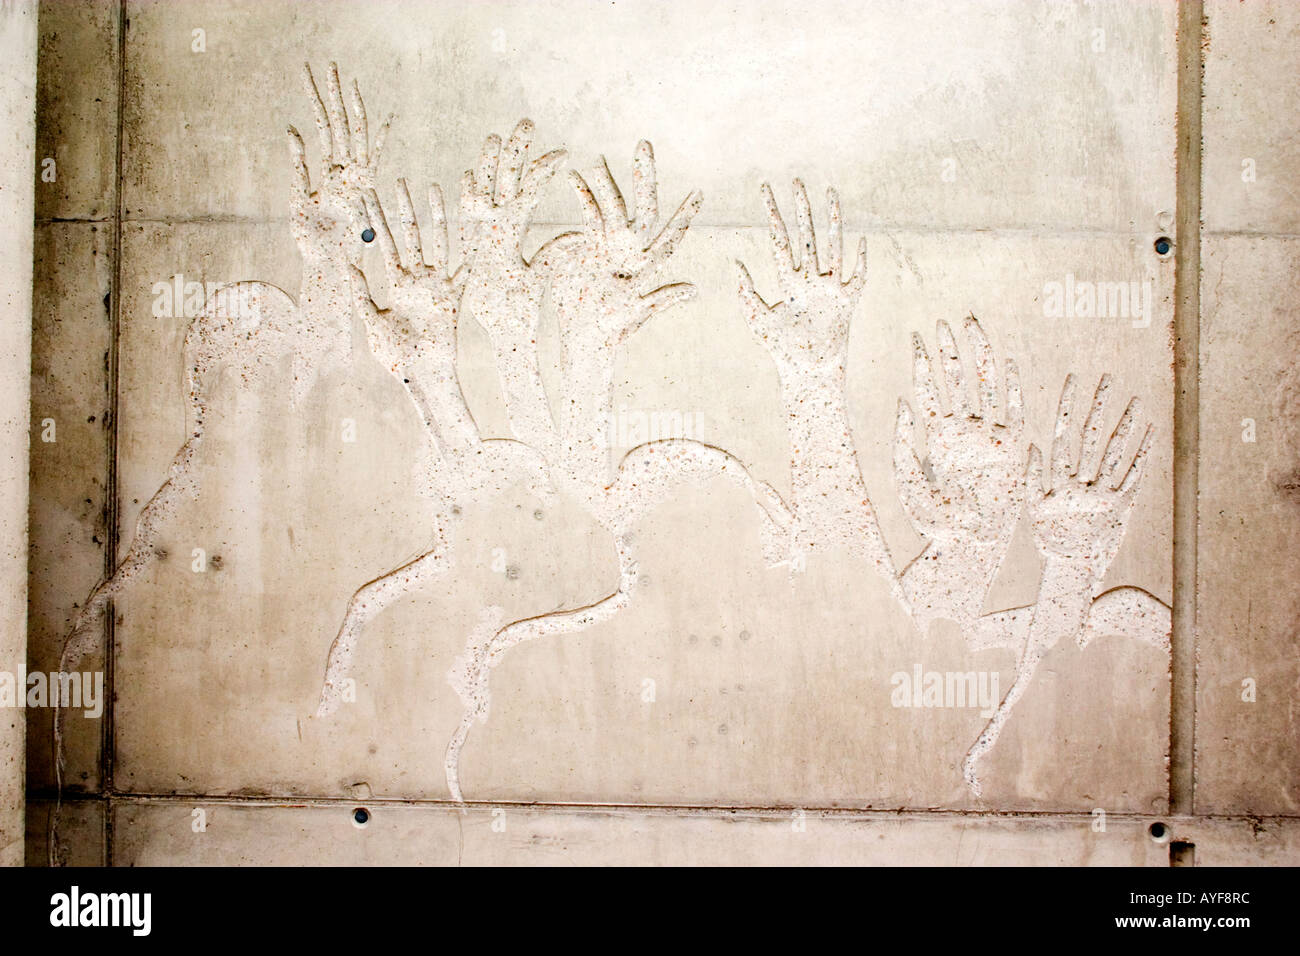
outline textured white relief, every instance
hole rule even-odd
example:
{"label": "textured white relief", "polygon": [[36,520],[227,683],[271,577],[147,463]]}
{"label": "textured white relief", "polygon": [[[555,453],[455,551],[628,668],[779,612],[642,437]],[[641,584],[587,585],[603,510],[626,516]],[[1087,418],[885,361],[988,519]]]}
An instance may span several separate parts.
{"label": "textured white relief", "polygon": [[[691,192],[666,222],[660,215],[653,151],[649,143],[641,142],[633,159],[633,207],[631,211],[603,159],[589,181],[576,171],[568,174],[582,209],[583,229],[554,238],[533,257],[548,275],[561,331],[563,383],[559,426],[552,437],[538,423],[550,422],[544,389],[528,390],[542,408],[521,413],[521,419],[537,428],[548,447],[548,465],[556,487],[575,498],[614,539],[618,569],[618,584],[606,597],[590,605],[517,620],[491,633],[481,623],[447,677],[466,709],[445,754],[445,776],[452,797],[460,801],[459,757],[473,723],[489,716],[489,675],[510,648],[524,641],[580,631],[609,619],[634,600],[638,576],[634,527],[646,513],[684,483],[703,484],[723,476],[745,487],[755,497],[764,543],[775,561],[790,519],[784,503],[770,487],[753,479],[743,465],[726,451],[689,439],[650,441],[629,451],[611,477],[606,444],[613,403],[615,361],[620,344],[656,314],[695,295],[689,283],[662,283],[662,271],[701,205],[701,194]],[[492,320],[484,321],[500,357],[504,352],[498,336],[517,344],[515,326]],[[523,361],[530,382],[537,366],[535,334],[526,345],[532,354]],[[490,175],[498,163],[489,155],[479,166]],[[485,154],[497,148],[497,140],[489,139]],[[514,263],[519,236],[512,233]],[[513,425],[517,409],[508,406]],[[535,331],[536,313],[529,315]]]}
{"label": "textured white relief", "polygon": [[890,582],[898,599],[906,605],[861,474],[849,422],[845,389],[849,324],[866,284],[866,239],[859,241],[852,267],[846,271],[843,253],[842,216],[836,191],[828,189],[829,237],[825,244],[826,270],[821,267],[811,205],[803,182],[793,182],[798,240],[797,258],[770,186],[763,184],[762,195],[769,218],[769,237],[783,298],[769,306],[756,291],[747,267],[739,262],[740,299],[749,325],[772,357],[777,368],[789,428],[793,522],[789,556],[792,571],[805,566],[808,556],[836,545],[861,556]]}
{"label": "textured white relief", "polygon": [[1045,482],[1041,451],[1032,444],[1028,452],[1024,492],[1035,547],[1043,562],[1036,605],[997,615],[980,630],[981,643],[1008,646],[1018,650],[1014,681],[962,763],[963,778],[974,795],[982,793],[977,762],[994,746],[1007,719],[1029,685],[1043,657],[1062,640],[1072,638],[1082,647],[1098,634],[1113,633],[1134,637],[1168,652],[1169,648],[1170,609],[1141,588],[1121,587],[1102,593],[1102,582],[1117,553],[1129,521],[1151,445],[1154,426],[1147,425],[1130,459],[1128,453],[1141,411],[1139,399],[1131,399],[1108,438],[1104,431],[1111,378],[1105,374],[1098,383],[1089,412],[1076,441],[1075,378],[1071,374],[1064,382],[1053,436],[1050,473]]}
{"label": "textured white relief", "polygon": [[[850,428],[845,389],[849,328],[867,285],[865,239],[846,262],[840,204],[834,189],[827,192],[828,235],[819,246],[806,188],[794,181],[795,243],[769,186],[762,187],[779,287],[770,306],[738,262],[738,297],[745,319],[776,365],[789,434],[791,499],[788,504],[730,452],[692,439],[662,439],[638,445],[610,473],[608,450],[616,358],[626,340],[655,316],[694,296],[695,288],[668,268],[704,197],[690,191],[669,216],[661,212],[653,149],[642,141],[632,155],[630,206],[604,159],[587,175],[567,174],[582,214],[582,228],[553,238],[527,261],[520,248],[543,192],[568,158],[561,148],[535,155],[533,123],[523,119],[505,141],[492,134],[461,183],[457,213],[458,265],[442,188],[427,190],[429,228],[421,231],[407,183],[398,179],[395,210],[381,205],[375,177],[387,121],[372,141],[362,98],[354,83],[347,102],[332,64],[324,98],[307,69],[303,78],[320,140],[321,167],[312,178],[300,135],[288,129],[295,184],[289,207],[304,274],[297,301],[263,283],[240,283],[219,292],[192,324],[184,349],[189,389],[188,433],[163,485],[142,510],[130,548],[114,572],[91,593],[65,643],[62,668],[69,671],[94,644],[106,604],[152,561],[160,527],[199,489],[191,468],[209,408],[225,390],[291,374],[293,401],[300,404],[323,369],[349,361],[353,320],[362,322],[371,354],[400,382],[423,426],[426,450],[418,468],[422,492],[435,503],[432,549],[356,588],[327,655],[317,713],[324,720],[338,710],[368,623],[396,601],[455,569],[450,529],[468,503],[491,501],[520,478],[543,500],[560,493],[577,502],[614,539],[618,578],[598,602],[510,621],[487,600],[447,678],[464,711],[443,757],[451,797],[461,802],[460,759],[472,726],[490,715],[490,673],[519,642],[577,632],[610,619],[638,598],[638,521],[683,487],[727,478],[752,495],[766,560],[790,567],[792,587],[808,561],[837,548],[859,556],[883,577],[922,635],[939,618],[956,622],[972,648],[1007,647],[1018,654],[1014,681],[961,764],[964,781],[980,795],[979,760],[991,750],[1046,653],[1066,637],[1085,645],[1096,636],[1115,633],[1168,649],[1169,609],[1145,591],[1128,587],[1100,591],[1128,524],[1151,442],[1150,426],[1130,457],[1141,408],[1132,400],[1112,433],[1102,442],[1110,378],[1104,377],[1076,442],[1073,376],[1064,385],[1047,476],[1027,430],[1019,371],[1010,356],[999,362],[980,322],[970,316],[959,330],[971,363],[963,362],[952,327],[939,321],[933,356],[920,336],[913,337],[913,398],[898,403],[893,452],[895,486],[906,514],[927,544],[917,558],[897,569],[879,529]],[[458,322],[468,314],[491,339],[513,439],[482,439],[456,376]],[[1036,604],[987,615],[982,609],[1019,521],[1027,519],[1044,565]],[[562,366],[559,395],[547,395],[537,349],[542,303],[549,296],[557,312]],[[368,277],[360,269],[363,233],[371,233],[382,255],[382,274]]]}

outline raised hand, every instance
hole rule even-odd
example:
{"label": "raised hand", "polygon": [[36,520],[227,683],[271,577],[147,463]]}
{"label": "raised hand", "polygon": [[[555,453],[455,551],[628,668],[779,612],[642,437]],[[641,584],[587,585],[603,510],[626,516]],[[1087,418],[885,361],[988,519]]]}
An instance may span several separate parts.
{"label": "raised hand", "polygon": [[[938,321],[937,340],[948,407],[945,411],[933,364],[920,335],[913,335],[914,389],[925,437],[925,456],[918,455],[912,406],[900,398],[893,453],[895,481],[902,505],[917,532],[927,538],[927,548],[904,572],[903,585],[920,626],[924,629],[930,620],[943,616],[967,628],[980,616],[985,596],[1000,564],[1023,507],[1026,457],[1023,399],[1016,363],[1008,356],[1001,365],[1007,398],[1000,400],[1000,384],[994,352],[977,319],[969,317],[963,327],[974,368],[975,393],[972,397],[954,335],[946,322]],[[1000,407],[1002,423],[994,418]]]}
{"label": "raised hand", "polygon": [[[1027,485],[1034,542],[1045,563],[1026,642],[1017,663],[1015,680],[962,762],[962,774],[973,794],[981,794],[978,761],[996,745],[1000,732],[1046,654],[1062,640],[1071,637],[1082,647],[1090,639],[1089,620],[1096,609],[1098,626],[1104,626],[1108,608],[1094,606],[1104,577],[1122,541],[1149,453],[1153,430],[1149,424],[1128,469],[1124,469],[1125,453],[1141,407],[1136,398],[1130,401],[1094,467],[1102,436],[1111,377],[1103,374],[1083,429],[1078,458],[1073,453],[1074,376],[1068,376],[1063,387],[1053,439],[1050,489],[1043,490],[1041,454],[1035,445],[1030,447]],[[1140,612],[1150,618],[1149,640],[1159,643],[1161,631],[1167,634],[1157,602],[1129,594],[1124,606],[1130,615]]]}
{"label": "raised hand", "polygon": [[288,128],[289,148],[295,171],[295,183],[291,195],[291,219],[294,236],[305,259],[337,257],[343,263],[357,264],[363,247],[361,235],[367,224],[361,196],[375,185],[375,172],[392,117],[387,117],[371,144],[366,110],[355,80],[351,88],[352,112],[345,106],[336,63],[331,63],[328,76],[328,107],[322,99],[309,65],[303,65],[303,83],[313,110],[320,143],[321,161],[316,190],[312,191],[303,139],[293,125]]}
{"label": "raised hand", "polygon": [[798,262],[770,186],[761,186],[770,226],[769,236],[784,299],[770,306],[756,292],[748,269],[738,261],[739,295],[750,326],[773,357],[780,379],[791,444],[792,521],[788,562],[792,573],[805,568],[807,556],[840,546],[865,557],[888,582],[899,601],[907,605],[863,481],[850,426],[846,398],[846,362],[850,322],[866,284],[866,240],[859,241],[855,269],[844,279],[842,217],[836,191],[828,188],[829,240],[825,246],[827,269],[822,271],[810,203],[802,181],[793,181],[799,242]]}
{"label": "raised hand", "polygon": [[479,434],[463,398],[456,372],[458,310],[465,282],[464,267],[451,272],[448,262],[447,224],[441,189],[435,184],[428,193],[432,220],[431,243],[424,243],[405,179],[397,181],[398,210],[405,254],[397,246],[376,192],[372,188],[362,194],[366,213],[383,257],[387,308],[380,310],[369,295],[364,277],[356,267],[351,267],[354,304],[363,319],[373,355],[404,383],[438,452],[444,456],[479,448]]}
{"label": "raised hand", "polygon": [[535,127],[529,119],[521,120],[503,147],[500,137],[493,133],[486,138],[477,168],[465,172],[461,183],[460,234],[464,260],[469,269],[465,305],[490,334],[517,333],[534,336],[545,279],[523,259],[521,245],[543,188],[567,157],[564,149],[555,149],[536,159],[529,159]]}
{"label": "raised hand", "polygon": [[485,328],[492,342],[513,436],[548,456],[553,452],[557,438],[537,358],[537,327],[546,282],[541,269],[523,259],[521,245],[543,188],[567,155],[561,148],[530,161],[534,126],[526,118],[519,123],[504,146],[494,133],[486,139],[477,169],[466,172],[462,180],[460,229],[464,262],[469,271],[461,307]]}
{"label": "raised hand", "polygon": [[613,348],[622,342],[654,314],[693,297],[696,289],[688,283],[660,284],[660,271],[673,254],[702,205],[702,194],[697,190],[690,193],[666,223],[660,223],[655,166],[651,143],[639,142],[633,159],[634,207],[630,218],[626,203],[603,157],[590,182],[574,170],[569,177],[581,203],[583,231],[561,235],[539,251],[538,257],[554,272],[557,306],[565,333],[579,343]]}
{"label": "raised hand", "polygon": [[428,259],[406,181],[402,179],[397,182],[398,209],[406,256],[398,249],[375,189],[363,191],[364,208],[385,263],[389,309],[382,313],[368,310],[368,324],[377,358],[397,365],[420,344],[445,352],[449,369],[454,362],[457,313],[465,283],[465,271],[463,267],[453,273],[449,270],[446,214],[441,189],[435,184],[429,189],[429,205],[432,217],[432,240],[428,249]]}
{"label": "raised hand", "polygon": [[783,300],[769,306],[758,294],[745,264],[737,262],[742,303],[751,327],[782,368],[815,369],[829,363],[842,363],[847,344],[850,319],[866,284],[866,239],[859,240],[854,271],[844,278],[842,218],[838,196],[834,189],[828,189],[829,239],[825,246],[826,272],[821,269],[810,204],[804,183],[794,180],[794,194],[799,243],[798,261],[770,186],[765,183],[761,188],[769,219],[771,244]]}
{"label": "raised hand", "polygon": [[1086,575],[1090,588],[1097,588],[1118,551],[1138,490],[1153,435],[1153,426],[1148,425],[1129,468],[1122,470],[1129,439],[1141,410],[1137,397],[1130,400],[1098,460],[1097,456],[1111,383],[1110,375],[1101,376],[1083,432],[1077,460],[1072,453],[1071,423],[1074,412],[1075,378],[1070,374],[1063,387],[1053,441],[1050,488],[1044,492],[1038,484],[1043,464],[1036,448],[1031,456],[1030,511],[1035,546],[1047,561],[1072,565]]}

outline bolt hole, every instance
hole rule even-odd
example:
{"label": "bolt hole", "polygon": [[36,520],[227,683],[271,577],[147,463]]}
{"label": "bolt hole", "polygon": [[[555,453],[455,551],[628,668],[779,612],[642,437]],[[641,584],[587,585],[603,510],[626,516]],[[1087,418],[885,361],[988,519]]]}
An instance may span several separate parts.
{"label": "bolt hole", "polygon": [[363,242],[368,243],[374,242],[375,234],[374,230],[370,228],[367,228],[362,231],[361,236]]}
{"label": "bolt hole", "polygon": [[1162,822],[1153,822],[1149,828],[1149,834],[1152,840],[1158,843],[1165,843],[1170,839],[1169,828]]}
{"label": "bolt hole", "polygon": [[1169,255],[1173,246],[1172,240],[1163,236],[1156,239],[1154,245],[1155,250],[1158,255],[1165,257]]}
{"label": "bolt hole", "polygon": [[370,812],[365,808],[355,808],[352,813],[352,820],[355,827],[364,828],[369,823],[371,816]]}

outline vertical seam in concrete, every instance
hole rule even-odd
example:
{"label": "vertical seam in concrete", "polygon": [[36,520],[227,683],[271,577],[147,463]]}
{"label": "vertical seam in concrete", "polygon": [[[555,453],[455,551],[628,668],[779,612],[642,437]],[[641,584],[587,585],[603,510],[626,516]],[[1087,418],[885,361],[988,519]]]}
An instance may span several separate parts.
{"label": "vertical seam in concrete", "polygon": [[[126,58],[126,0],[118,0],[117,35],[118,68],[115,140],[112,269],[110,282],[111,326],[108,375],[110,427],[106,483],[106,546],[105,575],[110,578],[116,569],[119,539],[118,477],[119,393],[119,349],[121,318],[123,193],[123,140]],[[105,866],[112,866],[113,813],[115,738],[115,606],[111,598],[106,606],[104,663],[106,700],[101,735],[101,788],[105,797],[103,832],[103,861]]]}
{"label": "vertical seam in concrete", "polygon": [[1203,0],[1183,0],[1178,4],[1176,158],[1177,224],[1175,251],[1174,356],[1173,591],[1171,664],[1169,801],[1172,814],[1189,814],[1194,811],[1197,605],[1197,559],[1199,452],[1199,368],[1203,33]]}

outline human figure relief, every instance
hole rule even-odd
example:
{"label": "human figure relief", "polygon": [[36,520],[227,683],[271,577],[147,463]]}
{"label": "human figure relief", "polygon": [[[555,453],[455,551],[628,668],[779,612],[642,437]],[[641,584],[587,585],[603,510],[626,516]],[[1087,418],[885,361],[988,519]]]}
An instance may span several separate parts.
{"label": "human figure relief", "polygon": [[[360,198],[383,257],[388,309],[380,310],[369,295],[364,275],[355,267],[350,270],[356,308],[364,321],[372,353],[402,384],[424,427],[427,447],[421,475],[422,493],[435,501],[435,546],[424,554],[363,585],[354,593],[330,651],[317,716],[332,714],[343,700],[357,644],[366,624],[395,601],[452,569],[448,528],[467,500],[489,499],[503,492],[513,478],[526,477],[530,491],[545,499],[553,495],[544,457],[518,440],[483,440],[466,404],[456,371],[458,316],[469,289],[474,271],[483,255],[499,255],[494,243],[468,243],[465,262],[453,272],[450,268],[447,222],[441,188],[434,184],[428,193],[433,235],[426,251],[405,179],[399,180],[397,195],[406,258],[398,248],[374,187],[362,188]],[[553,174],[554,153],[509,172],[513,184],[492,196],[510,196],[510,214],[522,220],[515,235],[519,238],[536,202],[537,185]],[[525,297],[477,297],[480,315],[500,331],[509,317],[487,309],[484,302],[521,309],[532,301]],[[530,271],[522,260],[509,264],[511,288],[522,288],[519,270]],[[523,356],[502,376],[509,381],[526,381],[512,376],[529,361]],[[531,417],[516,433],[528,434],[549,416]],[[532,129],[526,120],[517,128],[515,140]],[[466,205],[481,200],[476,187],[465,198]],[[470,214],[483,230],[483,214],[475,208]],[[553,446],[553,439],[533,432],[539,440]]]}
{"label": "human figure relief", "polygon": [[[589,605],[509,621],[486,601],[447,679],[465,709],[444,754],[444,772],[451,797],[461,802],[460,757],[472,726],[490,713],[490,671],[521,641],[573,633],[610,619],[636,599],[639,573],[635,527],[681,486],[727,478],[754,498],[765,558],[797,572],[809,558],[840,547],[867,560],[923,632],[939,617],[955,621],[974,649],[1001,645],[1017,652],[1016,679],[961,764],[964,781],[979,796],[978,762],[993,746],[1045,654],[1067,636],[1084,645],[1098,634],[1121,633],[1168,650],[1170,609],[1139,588],[1100,589],[1127,526],[1152,438],[1150,426],[1126,469],[1126,451],[1140,411],[1133,400],[1102,450],[1100,445],[1110,378],[1102,377],[1075,458],[1071,439],[1074,377],[1066,379],[1053,442],[1050,488],[1040,485],[1041,454],[1027,442],[1019,370],[1009,357],[999,365],[984,329],[972,316],[961,330],[975,373],[964,365],[951,327],[937,323],[937,370],[920,336],[913,338],[914,400],[898,404],[893,454],[895,483],[905,512],[927,544],[916,560],[897,571],[880,531],[851,434],[845,392],[849,327],[867,282],[865,239],[846,268],[839,197],[828,189],[828,241],[819,249],[807,191],[794,181],[797,253],[770,188],[762,186],[781,298],[769,306],[740,262],[738,293],[748,324],[776,363],[790,436],[792,501],[788,504],[727,451],[688,438],[651,441],[631,449],[610,475],[607,445],[618,350],[646,321],[694,296],[691,283],[666,281],[664,271],[701,207],[702,195],[692,191],[666,220],[660,213],[653,149],[642,141],[633,155],[631,210],[603,159],[590,176],[568,174],[582,213],[582,228],[553,238],[528,260],[520,249],[544,189],[567,158],[562,148],[533,157],[534,126],[525,118],[504,142],[492,134],[462,181],[458,213],[461,264],[455,269],[441,188],[429,189],[430,230],[422,234],[405,180],[397,185],[398,245],[376,190],[375,171],[388,122],[372,142],[365,108],[355,82],[346,105],[337,69],[331,64],[324,98],[307,68],[303,79],[317,127],[322,159],[314,191],[300,134],[287,131],[294,174],[290,223],[304,263],[298,300],[262,282],[225,286],[193,322],[186,337],[187,436],[162,485],[142,510],[128,552],[81,608],[64,645],[61,668],[69,671],[93,646],[109,600],[153,560],[159,530],[183,499],[199,493],[192,467],[210,409],[228,383],[255,385],[289,369],[291,400],[300,405],[323,369],[349,361],[352,322],[361,321],[371,353],[401,383],[427,439],[420,490],[434,502],[434,546],[424,554],[363,584],[352,596],[328,654],[317,713],[324,718],[338,709],[365,626],[392,603],[452,568],[449,528],[465,503],[492,499],[521,477],[538,496],[570,495],[613,537],[617,579],[607,595]],[[482,439],[460,387],[455,365],[460,317],[468,312],[491,339],[513,439]],[[1025,507],[1044,566],[1036,605],[984,615],[983,606]],[[555,415],[541,375],[536,342],[542,304],[549,292],[558,314],[563,370]],[[383,279],[366,280],[359,263],[367,229],[383,254]],[[56,764],[60,787],[62,713],[55,718]],[[369,292],[383,286],[382,310]]]}
{"label": "human figure relief", "polygon": [[[268,283],[248,281],[221,287],[190,324],[183,345],[186,383],[186,438],[169,465],[164,482],[140,510],[128,550],[82,604],[64,640],[59,669],[70,672],[101,641],[99,628],[111,600],[156,559],[159,534],[181,504],[199,493],[198,476],[192,469],[204,438],[204,426],[213,403],[226,396],[227,388],[256,386],[280,374],[288,362],[291,404],[300,405],[322,372],[351,360],[349,271],[360,261],[365,215],[356,190],[371,185],[388,123],[371,142],[365,109],[355,83],[352,88],[353,110],[347,114],[337,68],[331,63],[328,79],[329,107],[324,106],[309,68],[305,68],[303,80],[313,104],[323,154],[316,190],[312,190],[301,136],[290,126],[287,136],[295,174],[290,200],[292,230],[303,261],[303,276],[297,301]],[[61,794],[63,766],[63,710],[56,707],[53,724],[56,787]],[[57,841],[50,839],[51,864],[56,862]],[[56,827],[57,809],[51,817],[51,831]]]}
{"label": "human figure relief", "polygon": [[1131,399],[1098,458],[1112,378],[1105,374],[1099,381],[1075,457],[1073,433],[1075,379],[1070,374],[1063,387],[1053,439],[1049,486],[1043,487],[1041,454],[1035,445],[1030,447],[1026,480],[1029,514],[1035,546],[1044,562],[1036,604],[1028,612],[1027,634],[1020,645],[1014,682],[962,762],[962,775],[974,796],[982,792],[977,770],[978,760],[993,747],[1014,706],[1026,690],[1043,656],[1063,639],[1073,638],[1082,649],[1097,634],[1116,633],[1137,638],[1168,652],[1170,609],[1143,590],[1126,586],[1102,593],[1102,581],[1117,553],[1129,521],[1151,445],[1154,426],[1148,425],[1130,463],[1126,453],[1141,409],[1138,399]]}
{"label": "human figure relief", "polygon": [[576,171],[569,174],[582,208],[583,229],[554,238],[536,256],[549,270],[563,344],[563,383],[558,452],[550,471],[558,487],[577,498],[614,539],[619,581],[610,595],[588,606],[530,617],[495,629],[486,615],[447,677],[467,709],[446,751],[445,772],[452,798],[462,800],[459,776],[460,755],[473,722],[487,719],[489,708],[488,678],[510,648],[526,640],[577,632],[609,619],[631,603],[639,576],[633,527],[684,483],[703,484],[723,476],[746,488],[758,504],[763,539],[775,554],[790,518],[780,497],[764,483],[754,480],[734,455],[695,440],[675,439],[648,442],[629,451],[610,480],[605,443],[613,396],[613,372],[618,346],[654,315],[693,296],[694,288],[686,283],[660,284],[660,273],[700,208],[701,195],[692,192],[666,223],[661,222],[652,148],[642,141],[634,157],[634,204],[632,215],[603,159],[590,183]]}
{"label": "human figure relief", "polygon": [[770,185],[761,186],[770,226],[769,236],[783,299],[770,306],[756,292],[747,267],[738,262],[740,300],[751,329],[771,355],[777,367],[790,436],[793,521],[788,559],[792,570],[802,569],[808,556],[838,545],[862,556],[889,582],[897,599],[906,604],[863,481],[850,427],[845,390],[849,325],[866,284],[866,239],[859,240],[853,272],[846,274],[843,256],[842,217],[837,193],[828,189],[829,225],[825,271],[821,269],[811,207],[804,184],[795,179],[794,192],[800,254],[796,257]]}

